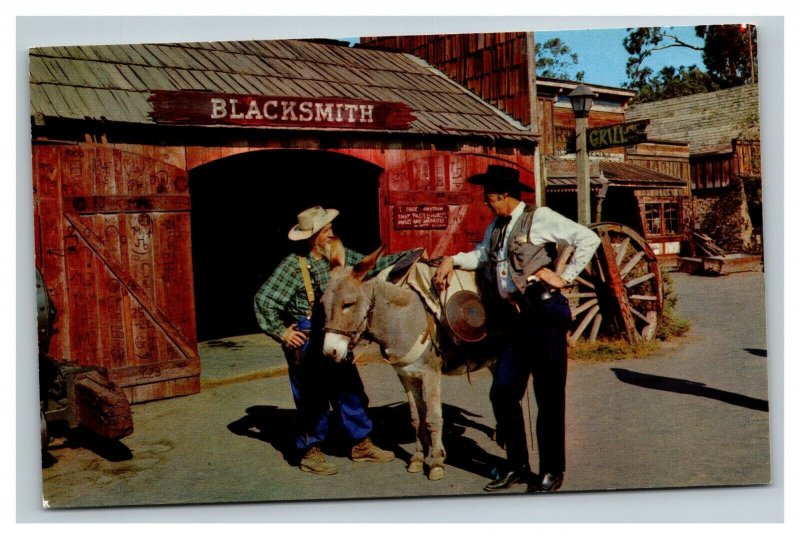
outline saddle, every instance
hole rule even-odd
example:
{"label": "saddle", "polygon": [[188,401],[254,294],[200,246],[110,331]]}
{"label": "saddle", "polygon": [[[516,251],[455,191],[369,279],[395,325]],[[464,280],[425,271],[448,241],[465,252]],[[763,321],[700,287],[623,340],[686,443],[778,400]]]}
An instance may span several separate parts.
{"label": "saddle", "polygon": [[469,373],[489,365],[496,359],[498,347],[487,329],[487,317],[474,272],[456,269],[449,288],[440,294],[432,287],[432,279],[436,269],[430,262],[423,259],[412,265],[400,285],[414,290],[421,299],[429,315],[435,322],[434,343],[443,360],[442,372],[449,375]]}

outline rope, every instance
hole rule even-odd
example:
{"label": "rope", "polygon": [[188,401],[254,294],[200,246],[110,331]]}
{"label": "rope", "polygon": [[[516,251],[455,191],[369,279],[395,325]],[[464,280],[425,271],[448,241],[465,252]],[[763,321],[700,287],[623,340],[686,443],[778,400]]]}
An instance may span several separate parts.
{"label": "rope", "polygon": [[532,378],[530,384],[529,382],[526,393],[526,397],[528,408],[528,430],[530,445],[532,449],[534,446],[533,425],[532,422],[533,413],[532,412],[531,397],[530,397],[532,389]]}

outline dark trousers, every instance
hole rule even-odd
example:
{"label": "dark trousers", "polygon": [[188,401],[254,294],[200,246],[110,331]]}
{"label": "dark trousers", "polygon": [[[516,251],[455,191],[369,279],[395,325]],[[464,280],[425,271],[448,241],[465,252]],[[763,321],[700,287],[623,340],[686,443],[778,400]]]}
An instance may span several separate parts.
{"label": "dark trousers", "polygon": [[567,300],[559,293],[555,293],[552,298],[524,309],[522,313],[509,315],[506,326],[509,330],[504,349],[496,365],[490,396],[497,424],[498,438],[505,440],[509,467],[516,469],[528,466],[528,454],[524,421],[520,402],[525,392],[530,375],[533,375],[534,394],[537,403],[536,436],[540,459],[539,474],[550,473],[559,474],[565,471],[565,389],[567,370],[567,347],[566,336],[571,320],[571,315]]}
{"label": "dark trousers", "polygon": [[323,332],[321,331],[323,314],[321,309],[316,308],[314,314],[310,344],[300,358],[296,350],[284,349],[289,368],[289,379],[297,411],[297,434],[295,438],[295,447],[302,455],[309,447],[319,444],[328,437],[329,430],[338,430],[349,443],[354,444],[369,436],[373,425],[367,414],[368,398],[356,366],[352,361],[335,362],[322,353]]}

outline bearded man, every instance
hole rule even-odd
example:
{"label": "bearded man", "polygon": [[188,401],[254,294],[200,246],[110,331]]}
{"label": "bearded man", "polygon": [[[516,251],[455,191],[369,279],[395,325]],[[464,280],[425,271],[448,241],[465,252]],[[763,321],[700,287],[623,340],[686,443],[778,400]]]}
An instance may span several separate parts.
{"label": "bearded man", "polygon": [[[326,459],[319,445],[329,436],[329,423],[333,423],[351,445],[350,458],[355,462],[388,462],[394,459],[394,453],[379,448],[371,440],[372,423],[367,414],[368,399],[355,364],[351,361],[336,363],[322,354],[322,330],[325,317],[314,298],[320,298],[329,280],[330,266],[328,260],[333,243],[337,240],[333,231],[332,223],[339,211],[315,206],[297,214],[297,224],[287,233],[290,240],[304,243],[297,251],[301,253],[286,256],[258,291],[254,299],[255,313],[259,325],[266,334],[281,344],[289,367],[289,379],[297,411],[297,433],[294,440],[300,469],[317,475],[331,475],[337,473],[337,466]],[[406,253],[399,253],[378,259],[374,274],[392,264]],[[353,266],[365,256],[345,248],[346,263]]]}

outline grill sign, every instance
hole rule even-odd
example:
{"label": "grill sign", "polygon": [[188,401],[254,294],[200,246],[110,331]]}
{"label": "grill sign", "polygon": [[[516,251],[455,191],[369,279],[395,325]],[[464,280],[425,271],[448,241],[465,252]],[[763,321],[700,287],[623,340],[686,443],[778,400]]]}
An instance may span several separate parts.
{"label": "grill sign", "polygon": [[399,102],[386,102],[339,98],[308,98],[281,96],[267,96],[232,94],[222,94],[194,91],[165,91],[155,90],[148,99],[154,110],[148,114],[157,124],[180,125],[219,125],[326,128],[407,130],[416,118],[407,104]]}
{"label": "grill sign", "polygon": [[427,206],[423,205],[399,205],[394,207],[394,228],[397,230],[410,229],[414,230],[431,229],[446,229],[448,225],[448,218],[449,214],[448,207],[444,205]]}
{"label": "grill sign", "polygon": [[650,120],[640,120],[638,121],[609,125],[596,128],[588,129],[586,133],[587,141],[587,147],[589,151],[597,150],[614,147],[631,145],[646,141],[647,137],[644,131]]}

